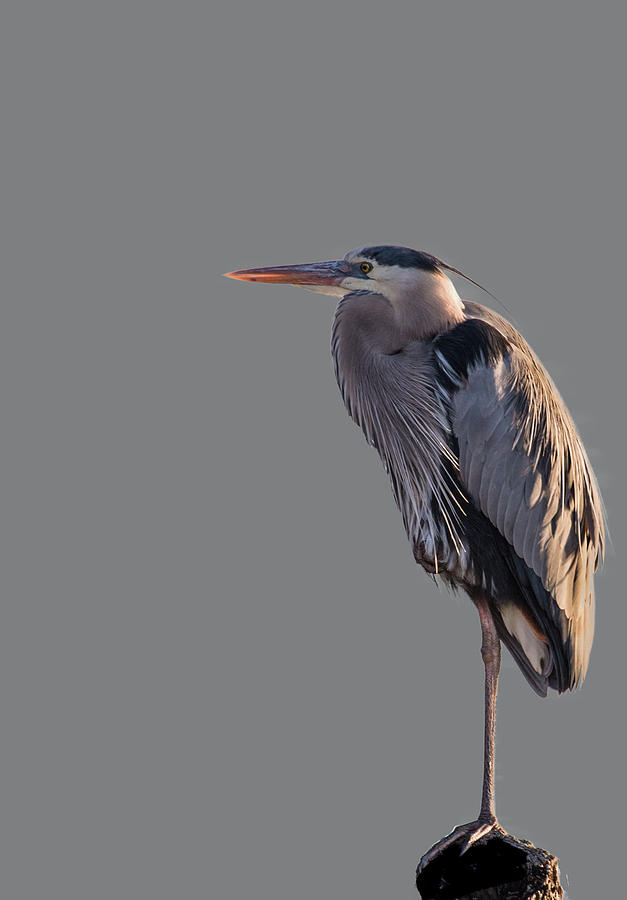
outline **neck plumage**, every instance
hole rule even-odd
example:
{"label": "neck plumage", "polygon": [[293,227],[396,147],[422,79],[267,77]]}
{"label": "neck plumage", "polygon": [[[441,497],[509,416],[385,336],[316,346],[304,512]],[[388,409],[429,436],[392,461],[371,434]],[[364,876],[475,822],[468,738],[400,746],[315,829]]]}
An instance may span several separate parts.
{"label": "neck plumage", "polygon": [[[457,464],[448,446],[449,427],[444,408],[433,383],[431,339],[464,319],[463,305],[456,294],[430,295],[427,304],[414,304],[418,309],[401,316],[393,301],[378,294],[360,292],[347,295],[338,304],[332,332],[332,352],[337,380],[349,415],[361,428],[368,442],[376,447],[388,472],[409,538],[415,548],[420,545],[429,558],[437,559],[438,548],[460,546],[456,525],[459,503],[456,490],[443,471],[439,461],[447,457],[453,467]],[[441,531],[429,503],[425,509],[418,501],[419,497],[433,497],[445,524],[445,532]]]}
{"label": "neck plumage", "polygon": [[428,340],[447,330],[465,319],[464,306],[451,280],[439,270],[405,269],[396,268],[390,275],[389,281],[384,285],[385,294],[394,312],[399,335],[406,343],[412,340]]}
{"label": "neck plumage", "polygon": [[380,285],[386,294],[366,291],[354,292],[343,297],[337,308],[333,327],[332,348],[339,382],[366,371],[374,358],[397,354],[413,341],[429,341],[458,324],[465,319],[464,306],[451,281],[443,273],[396,267],[388,281]]}

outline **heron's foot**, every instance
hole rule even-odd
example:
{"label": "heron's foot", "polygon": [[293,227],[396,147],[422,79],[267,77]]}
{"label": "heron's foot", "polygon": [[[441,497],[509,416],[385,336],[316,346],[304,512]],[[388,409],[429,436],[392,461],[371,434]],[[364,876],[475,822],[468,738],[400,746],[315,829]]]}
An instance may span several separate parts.
{"label": "heron's foot", "polygon": [[458,826],[448,835],[440,840],[428,851],[422,857],[418,865],[417,873],[420,873],[444,851],[458,843],[460,856],[467,852],[469,848],[479,840],[492,832],[503,832],[496,819],[490,820],[478,820]]}

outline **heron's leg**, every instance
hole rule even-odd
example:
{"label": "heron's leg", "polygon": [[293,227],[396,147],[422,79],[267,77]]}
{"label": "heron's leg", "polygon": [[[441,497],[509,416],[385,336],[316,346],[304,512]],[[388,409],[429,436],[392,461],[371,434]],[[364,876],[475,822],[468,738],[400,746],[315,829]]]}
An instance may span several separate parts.
{"label": "heron's leg", "polygon": [[482,797],[479,822],[496,822],[494,791],[495,723],[496,700],[501,656],[500,641],[487,601],[482,597],[474,601],[479,613],[482,632],[482,641],[481,652],[485,669],[485,700],[484,767]]}
{"label": "heron's leg", "polygon": [[485,712],[484,735],[484,766],[482,796],[480,812],[477,820],[457,827],[448,835],[439,841],[421,858],[417,872],[422,872],[442,851],[454,844],[459,844],[461,855],[465,852],[478,840],[493,831],[501,830],[496,818],[494,794],[494,746],[496,701],[500,663],[500,640],[486,599],[482,597],[473,597],[474,601],[479,613],[482,632],[481,652],[485,670]]}

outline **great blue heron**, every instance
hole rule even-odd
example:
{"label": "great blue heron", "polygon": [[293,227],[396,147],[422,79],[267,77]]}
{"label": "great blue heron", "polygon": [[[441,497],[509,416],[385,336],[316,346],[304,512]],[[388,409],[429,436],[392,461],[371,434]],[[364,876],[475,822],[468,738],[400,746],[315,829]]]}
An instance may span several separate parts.
{"label": "great blue heron", "polygon": [[336,376],[347,410],[382,458],[417,562],[429,573],[468,593],[479,612],[485,673],[485,732],[483,790],[478,820],[457,828],[422,859],[422,866],[452,841],[460,840],[464,848],[497,827],[494,799],[494,724],[501,641],[508,648],[532,688],[543,697],[549,687],[561,693],[580,685],[586,673],[594,629],[594,573],[603,554],[604,532],[602,504],[594,474],[566,406],[539,360],[517,330],[499,314],[475,302],[462,301],[444,270],[463,274],[430,254],[396,246],[373,246],[350,251],[342,261],[234,271],[228,277],[255,282],[292,284],[340,297],[332,329],[332,352]]}

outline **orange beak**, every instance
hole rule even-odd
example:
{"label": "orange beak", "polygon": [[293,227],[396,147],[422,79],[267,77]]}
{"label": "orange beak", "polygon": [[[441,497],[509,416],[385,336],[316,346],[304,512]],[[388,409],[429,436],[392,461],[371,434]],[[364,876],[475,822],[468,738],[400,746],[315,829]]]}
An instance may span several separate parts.
{"label": "orange beak", "polygon": [[233,271],[225,274],[225,276],[243,281],[311,286],[329,286],[340,285],[349,272],[344,262],[335,260],[326,262],[280,267],[272,267]]}

